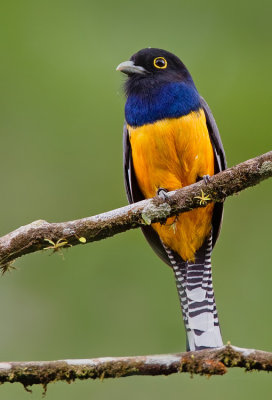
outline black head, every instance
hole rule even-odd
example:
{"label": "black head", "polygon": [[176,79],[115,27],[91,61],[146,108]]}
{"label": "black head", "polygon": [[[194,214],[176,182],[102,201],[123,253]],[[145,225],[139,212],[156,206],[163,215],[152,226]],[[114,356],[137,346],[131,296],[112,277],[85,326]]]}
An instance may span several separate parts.
{"label": "black head", "polygon": [[136,92],[157,86],[161,84],[172,82],[184,82],[193,84],[191,76],[187,69],[180,59],[170,52],[161,49],[153,48],[147,48],[141,50],[133,55],[130,60],[122,63],[116,69],[128,75],[129,76],[125,84],[125,89],[127,96],[132,92]]}

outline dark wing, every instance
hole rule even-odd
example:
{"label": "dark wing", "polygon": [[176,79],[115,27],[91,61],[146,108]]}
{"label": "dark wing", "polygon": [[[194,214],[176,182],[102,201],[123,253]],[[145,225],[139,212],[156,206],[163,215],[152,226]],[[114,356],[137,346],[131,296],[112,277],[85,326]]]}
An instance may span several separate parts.
{"label": "dark wing", "polygon": [[226,159],[224,150],[219,131],[214,118],[210,109],[204,98],[200,97],[200,102],[203,109],[205,113],[207,125],[215,156],[215,173],[217,173],[226,169],[227,167]]}
{"label": "dark wing", "polygon": [[[130,141],[126,123],[125,122],[123,132],[123,162],[125,186],[127,197],[130,204],[145,199],[138,185],[133,165],[132,158]],[[214,152],[215,160],[215,173],[219,172],[226,169],[226,162],[224,150],[217,126],[212,114],[205,100],[201,96],[201,105],[204,110],[208,129]],[[171,266],[168,256],[164,247],[161,242],[159,236],[151,226],[147,226],[142,228],[145,237],[148,242],[157,255],[167,264]],[[223,211],[223,203],[215,203],[212,222],[213,230],[213,246],[214,246],[219,234],[222,221]]]}
{"label": "dark wing", "polygon": [[[227,168],[226,158],[223,146],[217,126],[215,120],[209,107],[205,100],[201,97],[200,99],[201,105],[205,113],[207,125],[210,137],[214,152],[215,160],[215,174]],[[212,221],[213,231],[212,243],[213,248],[219,235],[222,222],[223,214],[223,203],[215,203]]]}

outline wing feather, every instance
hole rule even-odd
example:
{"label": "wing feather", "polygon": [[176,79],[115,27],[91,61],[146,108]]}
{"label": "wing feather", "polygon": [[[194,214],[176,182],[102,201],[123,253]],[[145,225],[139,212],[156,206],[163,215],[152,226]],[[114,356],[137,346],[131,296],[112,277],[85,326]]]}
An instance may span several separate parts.
{"label": "wing feather", "polygon": [[[225,170],[227,166],[225,154],[222,142],[219,131],[212,113],[208,105],[205,100],[201,96],[201,105],[205,113],[207,125],[210,137],[214,152],[215,160],[215,173]],[[212,246],[214,247],[219,235],[222,223],[223,215],[223,203],[215,203],[212,221],[213,230],[212,235]]]}

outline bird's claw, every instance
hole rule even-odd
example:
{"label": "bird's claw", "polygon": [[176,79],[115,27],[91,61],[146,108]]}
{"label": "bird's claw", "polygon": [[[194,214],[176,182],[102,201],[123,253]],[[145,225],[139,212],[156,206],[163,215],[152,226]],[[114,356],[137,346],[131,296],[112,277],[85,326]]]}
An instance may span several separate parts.
{"label": "bird's claw", "polygon": [[211,179],[210,175],[206,174],[208,175],[199,176],[197,177],[196,182],[198,182],[202,180],[203,180],[206,185],[210,183],[211,182],[210,177]]}
{"label": "bird's claw", "polygon": [[202,178],[204,181],[206,185],[210,183],[211,181],[210,177],[211,179],[210,175],[204,175]]}
{"label": "bird's claw", "polygon": [[157,191],[157,196],[161,198],[162,200],[166,200],[168,197],[168,190],[164,188],[159,188]]}

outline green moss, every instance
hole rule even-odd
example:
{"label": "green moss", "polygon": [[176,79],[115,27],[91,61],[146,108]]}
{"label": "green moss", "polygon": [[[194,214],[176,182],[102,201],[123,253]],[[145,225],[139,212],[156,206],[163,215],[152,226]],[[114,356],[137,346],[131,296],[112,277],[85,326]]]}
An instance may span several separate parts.
{"label": "green moss", "polygon": [[147,225],[150,225],[153,220],[156,219],[165,219],[169,217],[171,210],[170,204],[164,203],[156,205],[152,203],[147,206],[144,209],[142,213],[142,217],[144,221]]}

